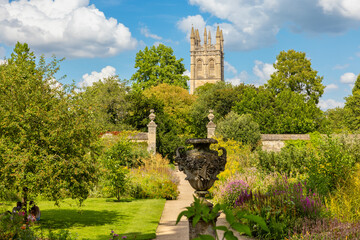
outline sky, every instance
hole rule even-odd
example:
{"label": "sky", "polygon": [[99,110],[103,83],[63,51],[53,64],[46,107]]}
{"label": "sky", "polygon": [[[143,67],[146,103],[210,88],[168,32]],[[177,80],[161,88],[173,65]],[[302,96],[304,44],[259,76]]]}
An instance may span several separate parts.
{"label": "sky", "polygon": [[319,107],[324,110],[343,106],[345,101],[344,97],[349,96],[357,76],[360,72],[360,0],[175,0],[171,1],[159,0],[155,1],[145,0],[20,0],[14,1],[0,0],[0,64],[9,57],[17,41],[26,42],[37,55],[43,54],[49,58],[55,54],[57,58],[65,57],[57,77],[67,75],[60,83],[66,84],[74,82],[79,86],[91,86],[94,81],[116,74],[122,79],[129,79],[136,70],[134,66],[136,53],[146,47],[162,43],[172,48],[177,59],[182,58],[186,68],[190,70],[190,46],[189,35],[192,26],[199,29],[202,40],[204,26],[211,31],[213,39],[218,25],[223,31],[225,58],[225,81],[236,85],[240,83],[259,85],[265,84],[274,70],[273,65],[279,52],[292,49],[306,53],[306,57],[311,60],[312,68],[317,71],[319,76],[323,76],[324,93],[319,102]]}

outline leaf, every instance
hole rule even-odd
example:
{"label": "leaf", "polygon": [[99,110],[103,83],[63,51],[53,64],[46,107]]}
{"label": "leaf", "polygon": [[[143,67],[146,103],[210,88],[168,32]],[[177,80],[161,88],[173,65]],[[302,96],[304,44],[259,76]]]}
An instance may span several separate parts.
{"label": "leaf", "polygon": [[231,229],[232,228],[240,233],[244,233],[249,236],[252,236],[251,231],[249,227],[243,224],[239,223],[234,223],[231,225]]}
{"label": "leaf", "polygon": [[225,226],[218,226],[214,228],[217,230],[226,231],[228,231],[228,228]]}
{"label": "leaf", "polygon": [[238,238],[234,236],[233,232],[232,231],[228,231],[224,233],[224,238],[227,240],[238,240]]}
{"label": "leaf", "polygon": [[200,235],[200,236],[194,239],[195,240],[215,240],[215,238],[213,236],[209,235]]}
{"label": "leaf", "polygon": [[188,212],[188,211],[185,210],[186,211],[182,211],[178,216],[176,222],[177,225],[180,220],[181,220],[182,216],[184,216],[185,214],[185,217]]}
{"label": "leaf", "polygon": [[235,219],[233,213],[232,214],[231,210],[227,209],[225,209],[223,210],[226,216],[226,219],[227,221],[230,225],[234,223]]}
{"label": "leaf", "polygon": [[270,231],[266,224],[266,223],[262,217],[254,215],[243,215],[243,218],[245,218],[255,222],[264,230],[268,232]]}
{"label": "leaf", "polygon": [[195,227],[195,226],[199,221],[201,217],[201,215],[196,215],[193,219],[193,225],[192,223],[193,227]]}

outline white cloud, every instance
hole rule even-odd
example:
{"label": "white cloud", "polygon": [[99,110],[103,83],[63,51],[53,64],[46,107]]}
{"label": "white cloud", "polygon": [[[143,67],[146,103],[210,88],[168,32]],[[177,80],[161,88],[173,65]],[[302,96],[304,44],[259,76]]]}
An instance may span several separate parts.
{"label": "white cloud", "polygon": [[333,69],[336,70],[340,70],[345,69],[349,67],[349,64],[346,64],[342,65],[338,64],[334,66]]}
{"label": "white cloud", "polygon": [[148,38],[152,38],[156,40],[160,40],[163,38],[155,34],[152,34],[148,28],[146,27],[148,26],[145,26],[140,29],[141,33],[142,34],[146,37]]}
{"label": "white cloud", "polygon": [[184,76],[188,76],[190,79],[191,73],[190,71],[186,69],[186,70],[183,74]]}
{"label": "white cloud", "polygon": [[229,62],[225,61],[224,62],[225,71],[227,72],[230,72],[231,74],[236,75],[237,73],[237,71],[234,66],[232,66]]}
{"label": "white cloud", "polygon": [[356,79],[356,75],[353,73],[350,72],[343,74],[340,78],[341,83],[350,84],[351,84],[355,83]]}
{"label": "white cloud", "polygon": [[7,62],[7,60],[0,59],[0,65],[6,64]]}
{"label": "white cloud", "polygon": [[92,74],[85,74],[82,76],[83,80],[83,81],[79,83],[80,88],[81,87],[85,87],[92,86],[94,82],[98,82],[98,81],[111,76],[114,76],[116,72],[116,70],[114,67],[110,66],[107,66],[100,71],[102,72],[98,72],[94,71],[90,73]]}
{"label": "white cloud", "polygon": [[93,5],[89,5],[89,0],[28,0],[14,1],[10,2],[2,0],[0,3],[0,41],[8,45],[13,45],[18,41],[28,43],[32,49],[41,51],[43,53],[54,53],[62,56],[73,57],[91,57],[112,56],[126,50],[135,48],[137,41],[132,37],[128,28],[113,18],[106,18],[104,14]]}
{"label": "white cloud", "polygon": [[344,106],[344,102],[339,102],[333,99],[329,99],[325,100],[320,99],[319,103],[318,104],[319,107],[323,110],[325,110],[334,108],[338,107],[342,107]]}
{"label": "white cloud", "polygon": [[360,57],[360,52],[357,52],[356,55],[358,57]]}
{"label": "white cloud", "polygon": [[257,60],[255,61],[255,65],[253,68],[253,72],[259,79],[260,83],[264,83],[270,79],[270,75],[274,73],[276,71],[272,64],[267,63],[263,63],[262,61]]}
{"label": "white cloud", "polygon": [[[325,1],[318,0],[319,2],[312,0],[263,0],[259,1],[243,0],[189,0],[190,4],[199,6],[200,10],[213,16],[219,19],[219,23],[211,25],[212,28],[219,26],[223,29],[225,47],[230,50],[249,50],[272,45],[276,40],[276,36],[280,28],[287,27],[295,32],[326,33],[335,33],[344,32],[352,28],[356,28],[360,26],[360,16],[358,8],[360,1],[352,0],[330,0],[333,2],[341,2],[344,9],[350,13],[346,14],[340,14],[333,8],[327,6],[328,11],[324,10],[326,6]],[[206,23],[201,15],[184,17],[178,23],[178,27],[187,34],[188,39],[192,23],[196,28],[203,29]],[[346,3],[351,1],[351,5]]]}
{"label": "white cloud", "polygon": [[334,13],[340,14],[345,17],[348,18],[357,19],[355,20],[360,20],[360,14],[359,16],[360,8],[360,1],[356,0],[319,0],[318,4],[321,6],[324,12],[329,14]]}
{"label": "white cloud", "polygon": [[325,87],[325,92],[332,91],[330,90],[338,89],[338,86],[335,84],[330,84]]}
{"label": "white cloud", "polygon": [[248,80],[249,77],[247,72],[246,71],[242,71],[240,74],[236,74],[234,77],[225,79],[225,81],[230,83],[235,86],[240,84],[243,83]]}

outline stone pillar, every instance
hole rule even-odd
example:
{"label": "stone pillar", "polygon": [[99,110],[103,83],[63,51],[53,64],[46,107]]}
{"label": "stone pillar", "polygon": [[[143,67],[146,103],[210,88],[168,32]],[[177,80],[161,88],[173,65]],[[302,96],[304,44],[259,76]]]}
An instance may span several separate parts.
{"label": "stone pillar", "polygon": [[212,120],[214,119],[213,110],[209,110],[209,113],[208,118],[210,121],[207,125],[207,138],[211,138],[215,136],[215,133],[216,125]]}
{"label": "stone pillar", "polygon": [[156,131],[157,125],[154,121],[155,117],[154,111],[152,108],[150,111],[149,119],[151,120],[149,124],[147,125],[148,127],[148,147],[147,149],[149,153],[155,154],[156,152]]}

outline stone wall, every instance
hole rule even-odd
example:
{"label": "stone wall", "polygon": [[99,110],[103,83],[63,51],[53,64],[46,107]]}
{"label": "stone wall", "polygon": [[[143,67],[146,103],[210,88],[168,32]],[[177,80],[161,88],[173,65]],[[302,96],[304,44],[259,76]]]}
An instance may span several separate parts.
{"label": "stone wall", "polygon": [[263,150],[268,151],[272,151],[277,152],[281,150],[281,148],[285,146],[285,141],[290,140],[310,140],[310,138],[309,134],[262,134],[261,136],[262,148]]}

